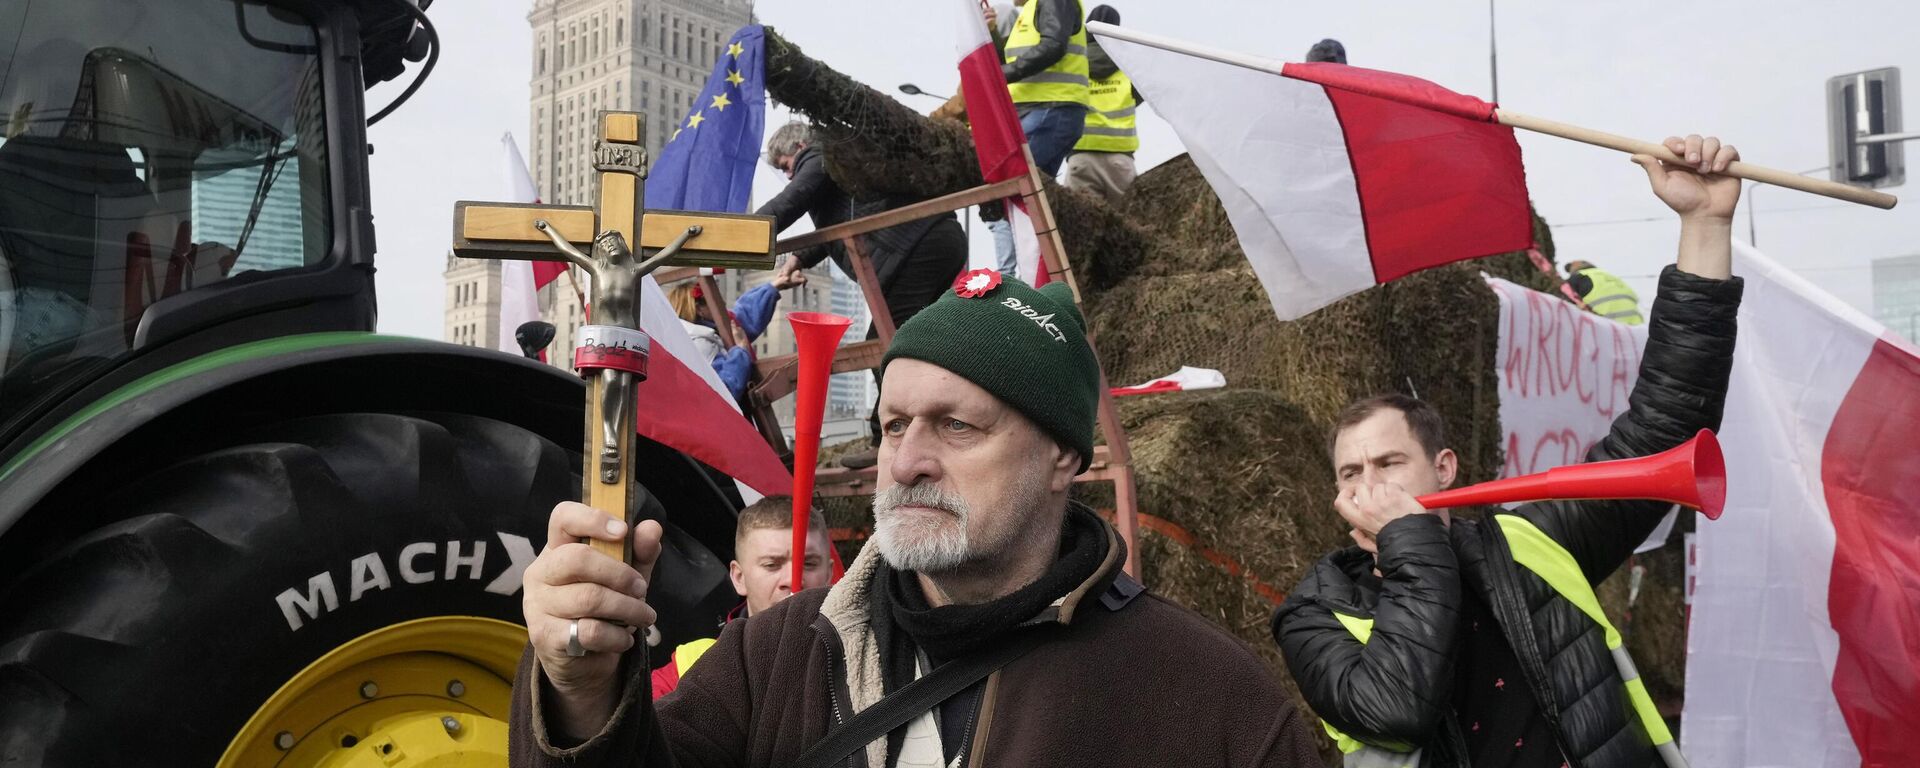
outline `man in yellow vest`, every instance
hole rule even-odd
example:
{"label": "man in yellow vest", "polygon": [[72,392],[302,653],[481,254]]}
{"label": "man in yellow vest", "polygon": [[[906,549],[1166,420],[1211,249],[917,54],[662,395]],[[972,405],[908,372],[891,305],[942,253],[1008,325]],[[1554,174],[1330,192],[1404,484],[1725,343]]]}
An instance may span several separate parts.
{"label": "man in yellow vest", "polygon": [[[735,557],[728,566],[733,587],[744,600],[720,621],[720,626],[764,611],[798,591],[793,588],[791,576],[791,496],[768,496],[741,510],[736,520]],[[829,535],[823,515],[816,508],[808,524],[808,541],[802,589],[829,586],[832,577]],[[652,672],[653,697],[658,698],[678,687],[679,680],[716,641],[712,638],[701,638],[674,648],[669,663]]]}
{"label": "man in yellow vest", "polygon": [[[1066,157],[1081,136],[1089,101],[1088,34],[1082,21],[1080,0],[1016,0],[1016,18],[1004,40],[997,33],[998,14],[990,7],[983,12],[1003,54],[1003,72],[1035,162],[1045,176],[1056,177]],[[1013,234],[1010,224],[1004,220],[988,223],[994,235],[999,269],[1006,274],[1017,274]]]}
{"label": "man in yellow vest", "polygon": [[[1681,764],[1678,749],[1593,588],[1620,566],[1665,516],[1669,503],[1634,500],[1546,501],[1455,518],[1445,509],[1426,510],[1415,498],[1455,484],[1459,467],[1435,408],[1415,398],[1394,394],[1357,401],[1338,416],[1328,440],[1337,488],[1334,503],[1356,544],[1318,561],[1275,614],[1273,631],[1300,690],[1344,754],[1346,766],[1466,766],[1622,768]],[[1665,142],[1686,166],[1637,155],[1657,196],[1681,217],[1679,260],[1662,274],[1640,375],[1628,411],[1586,455],[1588,462],[1643,456],[1677,446],[1702,429],[1718,429],[1731,369],[1742,282],[1731,274],[1731,215],[1740,192],[1739,180],[1719,174],[1739,155],[1715,139],[1692,136]]]}
{"label": "man in yellow vest", "polygon": [[[1097,39],[1090,39],[1088,46],[1090,77],[1090,102],[1081,136],[1067,160],[1067,187],[1092,191],[1115,203],[1136,177],[1134,154],[1139,148],[1136,109],[1141,100],[1130,79],[1105,53]],[[1089,13],[1088,21],[1120,25],[1120,13],[1109,5],[1099,5]]]}
{"label": "man in yellow vest", "polygon": [[1639,309],[1637,293],[1622,279],[1583,260],[1575,260],[1568,263],[1565,268],[1569,274],[1568,283],[1582,298],[1591,312],[1627,325],[1644,325],[1644,319]]}

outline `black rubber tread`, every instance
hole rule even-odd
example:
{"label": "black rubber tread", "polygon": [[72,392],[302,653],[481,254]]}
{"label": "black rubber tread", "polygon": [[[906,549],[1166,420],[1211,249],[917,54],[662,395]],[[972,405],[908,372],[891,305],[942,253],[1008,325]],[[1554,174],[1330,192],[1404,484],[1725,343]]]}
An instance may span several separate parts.
{"label": "black rubber tread", "polygon": [[[66,496],[72,515],[119,517],[63,545],[0,590],[0,765],[210,765],[260,703],[294,673],[343,642],[383,626],[433,615],[475,615],[520,622],[520,592],[488,593],[484,588],[510,566],[504,536],[520,536],[537,552],[553,503],[578,496],[577,454],[504,422],[463,415],[359,413],[317,416],[263,425],[236,436],[234,447],[210,451],[119,485]],[[675,549],[695,549],[682,564],[685,605],[711,604],[716,580],[724,588],[724,570],[692,539],[678,534]],[[300,628],[294,629],[276,597],[291,589],[304,599],[316,574],[329,574],[338,607],[312,616],[295,604]],[[477,580],[465,565],[445,579],[449,540],[470,556],[480,541],[488,547]],[[413,559],[427,583],[406,583],[397,559],[403,546],[432,541],[434,552]],[[352,595],[356,558],[369,578],[376,559],[389,585]]]}

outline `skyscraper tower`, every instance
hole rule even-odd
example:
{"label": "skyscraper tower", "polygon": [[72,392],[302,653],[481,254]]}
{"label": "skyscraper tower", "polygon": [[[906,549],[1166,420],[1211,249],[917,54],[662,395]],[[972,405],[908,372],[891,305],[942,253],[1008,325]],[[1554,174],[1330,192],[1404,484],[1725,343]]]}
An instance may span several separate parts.
{"label": "skyscraper tower", "polygon": [[732,33],[752,19],[748,0],[537,0],[528,18],[534,39],[530,97],[531,174],[548,203],[591,205],[593,118],[598,109],[636,110],[647,116],[646,149],[656,158],[673,122],[686,112]]}
{"label": "skyscraper tower", "polygon": [[[605,109],[639,111],[647,117],[644,142],[650,157],[657,157],[670,130],[698,94],[731,33],[752,20],[749,0],[536,0],[528,19],[534,43],[530,88],[530,173],[545,203],[591,205],[594,187],[591,157],[597,111]],[[547,359],[557,365],[570,366],[577,330],[585,321],[575,284],[585,291],[585,275],[571,274],[551,283],[540,295],[541,315],[558,329]],[[738,277],[721,282],[726,295],[737,295]]]}
{"label": "skyscraper tower", "polygon": [[[526,159],[540,199],[551,204],[594,205],[591,156],[596,112],[604,109],[638,111],[646,116],[645,147],[655,160],[674,126],[686,115],[734,31],[753,20],[750,0],[534,0],[527,20],[533,41],[529,75],[530,116]],[[459,343],[491,347],[499,328],[499,264],[449,258],[447,270],[446,339]],[[556,339],[546,352],[549,363],[570,368],[578,330],[586,321],[576,290],[588,290],[585,274],[562,276],[540,291],[541,317],[557,327]],[[785,292],[780,310],[830,311],[836,274],[823,261],[803,287]],[[778,316],[754,348],[761,357],[792,353],[794,344],[788,324]],[[728,300],[770,278],[772,273],[734,271],[715,277]],[[775,405],[782,423],[791,421],[791,400]]]}

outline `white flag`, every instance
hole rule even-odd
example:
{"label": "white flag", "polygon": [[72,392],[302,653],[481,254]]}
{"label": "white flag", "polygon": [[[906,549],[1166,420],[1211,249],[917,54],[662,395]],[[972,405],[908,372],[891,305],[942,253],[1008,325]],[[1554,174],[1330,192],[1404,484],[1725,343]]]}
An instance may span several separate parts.
{"label": "white flag", "polygon": [[[499,350],[517,355],[524,354],[515,338],[515,332],[521,324],[540,319],[532,262],[519,260],[502,261],[500,319],[499,332],[495,347]],[[511,132],[502,135],[504,168],[508,185],[506,201],[522,203],[538,203],[540,198]]]}
{"label": "white flag", "polygon": [[1682,745],[1696,768],[1913,766],[1920,757],[1920,353],[1880,325],[1750,249],[1737,245],[1736,266],[1746,284],[1729,399],[1720,436],[1729,473],[1725,515],[1698,528],[1697,579],[1690,624]]}

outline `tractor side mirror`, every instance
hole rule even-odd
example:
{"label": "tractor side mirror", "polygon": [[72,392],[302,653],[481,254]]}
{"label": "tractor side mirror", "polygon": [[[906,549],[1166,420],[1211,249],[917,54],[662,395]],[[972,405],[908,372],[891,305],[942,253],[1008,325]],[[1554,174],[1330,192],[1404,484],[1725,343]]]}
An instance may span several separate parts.
{"label": "tractor side mirror", "polygon": [[1837,76],[1827,80],[1826,89],[1830,152],[1830,177],[1834,181],[1872,188],[1896,186],[1904,183],[1904,157],[1902,141],[1913,137],[1901,135],[1902,127],[1899,70],[1890,67]]}
{"label": "tractor side mirror", "polygon": [[515,331],[515,339],[528,359],[539,359],[542,351],[552,342],[556,335],[556,328],[552,323],[536,320],[521,324]]}

